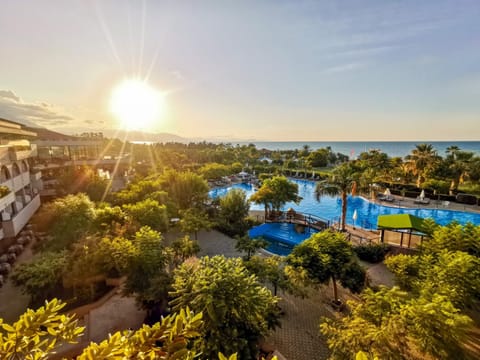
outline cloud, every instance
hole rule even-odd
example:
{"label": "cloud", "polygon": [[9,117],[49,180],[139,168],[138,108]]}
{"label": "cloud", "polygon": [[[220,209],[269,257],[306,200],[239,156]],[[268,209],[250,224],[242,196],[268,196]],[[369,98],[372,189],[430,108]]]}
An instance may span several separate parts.
{"label": "cloud", "polygon": [[70,123],[76,119],[66,114],[60,109],[53,105],[43,101],[37,102],[25,102],[11,90],[0,90],[0,117],[30,126],[38,126],[43,127],[65,125]]}
{"label": "cloud", "polygon": [[323,73],[328,74],[341,73],[350,71],[364,67],[364,65],[360,63],[346,63],[348,64],[344,64],[331,67],[326,69],[322,71]]}
{"label": "cloud", "polygon": [[2,98],[2,97],[7,99],[11,99],[15,101],[20,101],[20,98],[13,92],[9,90],[0,90],[0,98]]}

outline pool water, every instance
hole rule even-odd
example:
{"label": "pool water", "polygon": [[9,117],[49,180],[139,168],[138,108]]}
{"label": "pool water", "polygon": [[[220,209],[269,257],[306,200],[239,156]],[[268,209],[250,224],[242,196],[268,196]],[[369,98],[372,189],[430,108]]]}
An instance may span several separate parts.
{"label": "pool water", "polygon": [[265,223],[249,230],[249,234],[250,238],[255,238],[262,237],[269,242],[269,246],[266,249],[271,252],[276,254],[285,256],[289,254],[295,245],[299,244],[319,231],[309,227],[295,227],[295,224],[285,223]]}
{"label": "pool water", "polygon": [[[377,229],[377,216],[388,214],[411,214],[423,218],[431,218],[441,225],[446,225],[453,221],[463,224],[470,222],[480,226],[480,213],[441,209],[404,208],[391,206],[380,205],[369,201],[361,197],[348,196],[346,222],[350,225],[354,225],[367,229]],[[338,222],[341,215],[341,199],[336,197],[323,196],[318,202],[315,195],[315,182],[306,180],[289,179],[299,185],[299,194],[303,199],[298,205],[294,203],[287,203],[282,210],[286,210],[291,207],[296,211],[317,216],[331,223]],[[235,184],[229,187],[213,189],[209,194],[213,199],[224,195],[233,188],[239,188],[245,191],[248,198],[255,192],[251,184]],[[251,204],[251,210],[264,210],[263,205]],[[355,224],[352,217],[355,210],[357,210],[357,217]]]}

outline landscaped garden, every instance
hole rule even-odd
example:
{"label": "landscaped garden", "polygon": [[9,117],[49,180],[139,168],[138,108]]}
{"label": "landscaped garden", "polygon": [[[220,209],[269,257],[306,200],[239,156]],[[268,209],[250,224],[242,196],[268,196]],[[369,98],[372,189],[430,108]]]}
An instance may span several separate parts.
{"label": "landscaped garden", "polygon": [[[254,359],[270,335],[288,318],[286,301],[302,303],[304,297],[321,295],[323,301],[317,304],[325,318],[315,320],[317,328],[312,340],[322,344],[324,350],[319,358],[348,359],[358,356],[398,359],[441,359],[473,356],[476,339],[474,330],[480,296],[480,228],[478,224],[438,226],[432,225],[419,251],[409,255],[392,255],[387,246],[371,244],[355,246],[347,240],[346,232],[329,229],[319,232],[295,247],[288,256],[270,256],[258,251],[266,245],[262,239],[250,239],[246,233],[257,221],[249,216],[250,202],[262,205],[267,219],[290,201],[299,201],[298,186],[279,174],[288,171],[300,175],[292,164],[307,166],[321,179],[316,188],[317,195],[338,194],[345,210],[349,192],[371,194],[373,185],[384,183],[392,186],[402,180],[406,186],[414,180],[421,190],[434,181],[449,181],[449,189],[437,190],[455,193],[468,180],[471,188],[477,181],[474,167],[479,158],[452,151],[445,159],[426,157],[427,148],[419,148],[404,162],[374,151],[363,154],[356,160],[335,165],[331,163],[347,159],[326,152],[326,163],[314,152],[270,152],[274,162],[268,165],[257,161],[263,153],[251,146],[237,147],[207,144],[177,145],[152,147],[163,170],[147,174],[140,173],[124,190],[95,198],[96,203],[83,193],[72,194],[43,205],[32,221],[34,232],[43,236],[33,244],[34,256],[30,261],[16,266],[9,278],[27,294],[33,307],[40,307],[46,299],[61,298],[70,308],[96,300],[107,291],[107,279],[123,278],[123,295],[134,297],[138,306],[148,311],[145,321],[153,325],[134,332],[113,335],[105,344],[88,346],[80,358],[101,358],[111,354],[130,356],[166,354],[184,359],[200,353],[202,358],[215,358],[236,353],[239,359]],[[54,300],[36,313],[30,312],[14,326],[3,324],[1,356],[23,356],[37,350],[49,353],[55,345],[47,334],[59,342],[73,340],[81,331],[74,319],[55,317],[62,307]],[[208,198],[209,184],[232,182],[241,170],[255,171],[263,182],[251,200],[239,189],[213,201]],[[203,243],[208,244],[210,238],[203,230],[217,229],[234,241],[240,258],[228,258],[223,255],[198,257],[201,247],[197,241],[201,232]],[[360,264],[359,259],[373,263],[383,262],[395,277],[396,287],[370,286],[368,273]],[[144,160],[144,147],[134,150],[138,160]],[[341,212],[340,230],[345,230],[345,211]],[[312,165],[333,166],[327,172]],[[20,341],[16,328],[28,335]],[[423,155],[425,165],[418,164],[421,150]],[[248,160],[249,168],[241,169]]]}

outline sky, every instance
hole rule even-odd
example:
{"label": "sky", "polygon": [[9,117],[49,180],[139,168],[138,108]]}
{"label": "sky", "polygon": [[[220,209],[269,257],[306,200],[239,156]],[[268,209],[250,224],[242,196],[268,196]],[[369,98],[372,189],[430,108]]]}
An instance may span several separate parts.
{"label": "sky", "polygon": [[146,131],[171,133],[190,138],[289,141],[409,140],[480,140],[480,0],[408,0],[290,1],[284,0],[236,1],[60,0],[1,0],[0,5],[0,117],[22,122],[33,122],[40,126],[67,133],[116,129],[121,125],[109,109],[112,90],[125,79],[144,78],[149,85],[165,94],[164,111]]}

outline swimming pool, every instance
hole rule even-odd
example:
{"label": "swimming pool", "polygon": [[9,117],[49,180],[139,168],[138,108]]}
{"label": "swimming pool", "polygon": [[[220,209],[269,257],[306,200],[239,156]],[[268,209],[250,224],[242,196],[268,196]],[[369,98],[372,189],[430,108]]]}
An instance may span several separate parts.
{"label": "swimming pool", "polygon": [[249,230],[249,234],[250,238],[255,238],[262,237],[269,242],[269,244],[266,249],[271,252],[276,254],[285,256],[289,254],[295,245],[299,244],[319,231],[311,228],[288,223],[265,223]]}
{"label": "swimming pool", "polygon": [[[480,213],[474,213],[462,211],[439,209],[405,208],[381,205],[371,202],[361,197],[348,196],[348,203],[346,221],[349,225],[354,225],[352,218],[354,211],[357,210],[357,218],[355,225],[367,229],[377,229],[377,216],[388,214],[410,214],[424,218],[433,218],[439,225],[446,225],[452,221],[456,221],[461,224],[465,224],[469,222],[480,226]],[[324,196],[317,202],[315,192],[315,182],[306,180],[289,179],[299,185],[299,194],[303,199],[298,205],[294,203],[287,203],[282,210],[290,208],[303,213],[311,214],[332,222],[338,222],[341,215],[341,202],[340,198]],[[255,192],[251,184],[235,184],[229,187],[213,189],[209,192],[210,197],[215,198],[224,195],[233,188],[239,188],[245,191],[248,198]],[[265,210],[262,205],[251,204],[251,210]]]}

